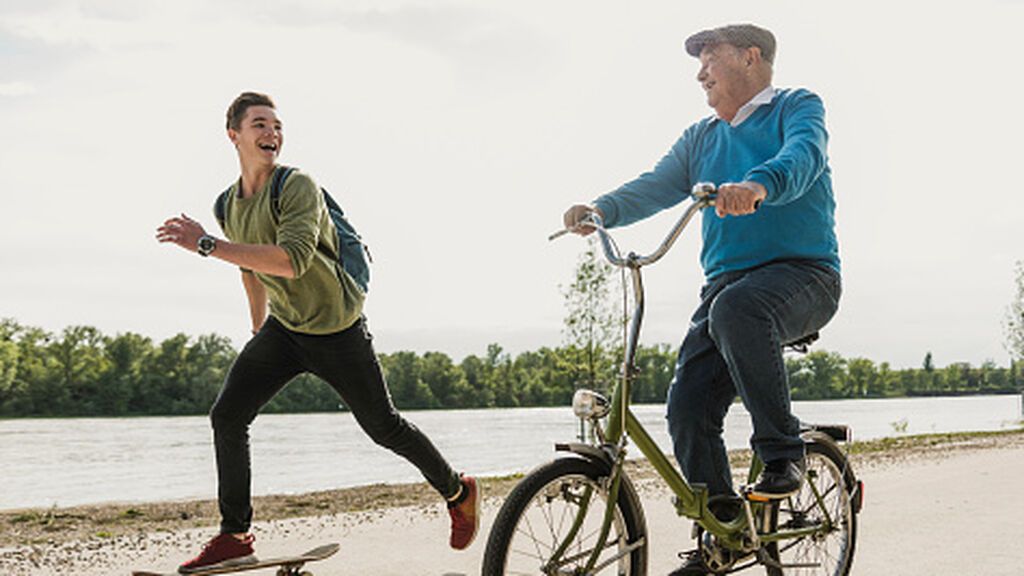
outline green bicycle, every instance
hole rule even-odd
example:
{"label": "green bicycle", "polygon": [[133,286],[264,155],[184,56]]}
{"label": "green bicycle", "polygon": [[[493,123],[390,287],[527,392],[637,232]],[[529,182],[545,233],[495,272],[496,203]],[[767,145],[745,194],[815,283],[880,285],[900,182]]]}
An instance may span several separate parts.
{"label": "green bicycle", "polygon": [[[848,576],[856,543],[857,516],[862,504],[862,484],[855,475],[840,443],[848,443],[851,435],[846,425],[804,426],[807,457],[805,481],[799,492],[782,500],[757,500],[745,490],[739,498],[710,498],[704,486],[688,482],[661,451],[629,408],[630,388],[636,373],[635,357],[644,309],[644,293],[641,268],[659,260],[671,248],[695,213],[714,204],[715,185],[702,183],[692,189],[692,202],[653,254],[620,256],[596,215],[592,222],[600,236],[604,255],[613,265],[630,270],[635,304],[625,348],[622,376],[610,400],[591,390],[578,390],[573,399],[574,414],[590,426],[590,441],[555,445],[563,455],[533,470],[516,485],[502,506],[492,528],[484,554],[482,574],[488,576],[529,574],[641,576],[647,574],[649,547],[644,511],[637,490],[624,469],[627,441],[631,439],[673,494],[677,513],[693,521],[698,551],[706,566],[715,574],[726,574],[761,564],[769,576]],[[755,454],[749,469],[747,485],[753,484],[764,466]]]}

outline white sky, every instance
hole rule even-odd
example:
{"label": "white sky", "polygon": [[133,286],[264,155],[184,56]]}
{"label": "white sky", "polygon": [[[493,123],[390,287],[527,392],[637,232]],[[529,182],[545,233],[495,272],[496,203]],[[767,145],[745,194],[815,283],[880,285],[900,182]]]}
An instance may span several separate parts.
{"label": "white sky", "polygon": [[[334,1],[179,0],[175,2],[5,0],[0,8],[0,186],[2,193],[0,315],[56,332],[71,324],[93,325],[110,335],[131,330],[160,340],[179,332],[224,334],[240,345],[249,328],[238,272],[228,265],[156,243],[153,231],[164,218],[183,210],[214,230],[211,202],[237,175],[237,159],[223,132],[224,109],[244,89],[273,94],[286,127],[282,162],[302,167],[340,199],[377,259],[367,311],[379,350],[442,350],[457,360],[496,341],[513,352],[560,344],[564,310],[559,286],[569,284],[581,240],[546,241],[568,204],[591,199],[650,168],[688,124],[710,113],[694,78],[698,65],[680,47],[687,34],[722,23],[752,21],[772,29],[779,40],[775,85],[808,87],[825,98],[846,290],[839,315],[824,332],[821,348],[916,367],[930,350],[940,366],[956,361],[1008,363],[1001,322],[1013,292],[1013,263],[1024,258],[1020,223],[1024,209],[1019,176],[1024,128],[1019,102],[1024,85],[1016,55],[1024,2],[1005,0],[962,2],[596,2],[592,0]],[[647,277],[649,306],[644,341],[677,343],[684,332],[701,283],[696,226]],[[681,208],[619,233],[620,245],[643,252],[654,248]]]}

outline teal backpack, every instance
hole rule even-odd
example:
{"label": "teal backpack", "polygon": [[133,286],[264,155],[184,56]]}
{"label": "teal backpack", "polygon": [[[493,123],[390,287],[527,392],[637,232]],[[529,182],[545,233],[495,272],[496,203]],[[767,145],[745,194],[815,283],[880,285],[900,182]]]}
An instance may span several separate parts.
{"label": "teal backpack", "polygon": [[[338,260],[344,270],[356,283],[364,293],[368,292],[371,256],[361,237],[346,217],[341,207],[330,195],[326,189],[321,188],[324,200],[337,234],[337,244],[339,248]],[[275,214],[280,214],[280,197],[285,181],[297,168],[280,166],[275,169],[272,179],[270,201]],[[215,215],[223,230],[229,189],[217,196],[214,208]]]}

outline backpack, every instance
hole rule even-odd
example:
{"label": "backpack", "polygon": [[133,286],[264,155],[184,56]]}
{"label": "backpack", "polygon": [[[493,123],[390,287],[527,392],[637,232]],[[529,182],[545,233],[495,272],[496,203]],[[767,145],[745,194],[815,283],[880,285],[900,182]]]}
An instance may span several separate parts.
{"label": "backpack", "polygon": [[[325,189],[321,187],[324,201],[337,234],[338,260],[345,272],[352,278],[365,294],[368,290],[370,272],[369,268],[372,258],[361,237],[346,217],[341,207]],[[280,166],[275,169],[272,179],[270,194],[271,205],[275,215],[280,213],[280,197],[285,181],[296,168]],[[223,229],[226,213],[226,204],[230,188],[217,197],[214,208],[215,216]]]}

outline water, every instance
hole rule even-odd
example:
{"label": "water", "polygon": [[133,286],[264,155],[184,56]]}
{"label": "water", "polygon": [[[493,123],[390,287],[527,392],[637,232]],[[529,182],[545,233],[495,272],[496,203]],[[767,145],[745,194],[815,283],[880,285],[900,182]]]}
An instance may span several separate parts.
{"label": "water", "polygon": [[[216,490],[214,458],[208,419],[195,417],[0,420],[0,509],[58,506],[108,502],[129,502],[213,498]],[[254,494],[296,493],[383,482],[409,482],[423,480],[415,468],[368,440],[348,413],[259,416],[252,429]],[[554,443],[572,440],[580,427],[568,407],[449,411],[413,411],[404,414],[426,432],[456,468],[485,476],[524,471],[552,457]],[[806,422],[851,424],[857,438],[867,439],[904,434],[976,430],[998,430],[1016,426],[1021,416],[1020,396],[971,397],[795,402],[794,411]],[[662,405],[637,405],[632,409],[662,449],[670,451]],[[738,403],[728,413],[726,439],[729,448],[745,447],[750,434],[749,416]]]}

